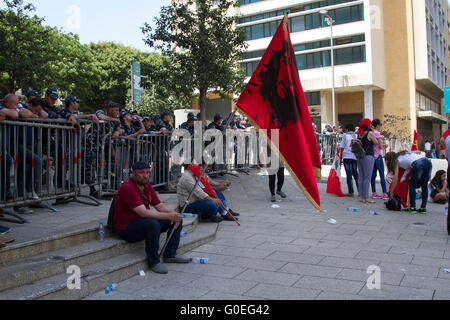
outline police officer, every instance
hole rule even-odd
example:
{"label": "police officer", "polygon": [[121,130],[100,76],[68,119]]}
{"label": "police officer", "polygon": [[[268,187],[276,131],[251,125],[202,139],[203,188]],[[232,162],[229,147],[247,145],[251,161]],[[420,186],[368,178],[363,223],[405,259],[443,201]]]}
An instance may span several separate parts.
{"label": "police officer", "polygon": [[161,131],[163,134],[167,134],[170,135],[173,133],[174,129],[171,125],[170,122],[172,115],[171,113],[167,111],[163,111],[161,114],[161,117],[156,124],[156,129],[157,131]]}
{"label": "police officer", "polygon": [[46,90],[44,101],[45,101],[44,111],[48,114],[49,119],[67,119],[67,123],[70,125],[76,125],[77,123],[76,117],[68,111],[64,109],[56,107],[56,103],[59,98],[58,91],[53,87],[51,87]]}
{"label": "police officer", "polygon": [[220,131],[224,131],[224,126],[223,128],[222,122],[224,118],[219,114],[216,114],[214,118],[214,122],[211,123],[207,128],[208,130],[212,129],[216,129]]}
{"label": "police officer", "polygon": [[183,129],[189,131],[190,135],[193,136],[194,134],[194,129],[195,121],[197,121],[197,117],[193,114],[195,113],[189,113],[188,116],[187,122],[183,123],[180,127],[180,129]]}

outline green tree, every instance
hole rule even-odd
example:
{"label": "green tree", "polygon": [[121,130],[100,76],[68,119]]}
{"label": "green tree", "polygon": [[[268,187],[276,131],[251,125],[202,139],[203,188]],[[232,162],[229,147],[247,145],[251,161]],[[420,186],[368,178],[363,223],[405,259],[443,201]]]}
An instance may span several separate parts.
{"label": "green tree", "polygon": [[[154,85],[149,86],[144,86],[142,93],[142,103],[135,103],[135,109],[139,114],[144,116],[157,115],[166,110],[172,112],[178,109],[185,109],[190,108],[192,102],[190,98],[186,97],[176,97],[172,95],[167,95],[165,92],[162,96],[158,92],[158,88]],[[129,93],[127,97],[127,106],[131,106],[131,93]]]}
{"label": "green tree", "polygon": [[179,101],[185,99],[186,96],[178,94],[170,88],[171,76],[169,70],[170,60],[166,57],[157,53],[148,53],[140,51],[136,49],[111,42],[90,43],[90,49],[93,55],[95,64],[100,71],[99,72],[101,79],[96,85],[94,89],[97,94],[93,99],[92,104],[102,107],[110,101],[116,101],[128,109],[131,107],[131,60],[135,60],[141,64],[141,74],[143,77],[141,84],[143,88],[143,103],[135,107],[142,108],[146,110],[159,110],[162,105],[167,105],[166,109],[172,110],[171,101]]}
{"label": "green tree", "polygon": [[171,87],[174,91],[192,95],[197,90],[199,94],[199,103],[202,114],[205,114],[207,92],[215,92],[223,96],[227,94],[238,94],[243,90],[245,75],[239,63],[245,46],[246,34],[245,29],[233,27],[236,19],[227,13],[240,4],[236,0],[190,0],[186,1],[172,0],[172,6],[162,8],[159,17],[155,18],[156,27],[153,29],[147,22],[142,29],[146,44],[157,49],[170,58],[170,70],[173,75]]}
{"label": "green tree", "polygon": [[31,14],[36,8],[31,4],[26,4],[21,0],[4,0],[5,9],[0,10],[0,87],[2,94],[14,92],[19,88],[39,87],[39,83],[46,73],[45,63],[48,59],[46,47],[50,41],[52,28],[42,26],[43,19]]}

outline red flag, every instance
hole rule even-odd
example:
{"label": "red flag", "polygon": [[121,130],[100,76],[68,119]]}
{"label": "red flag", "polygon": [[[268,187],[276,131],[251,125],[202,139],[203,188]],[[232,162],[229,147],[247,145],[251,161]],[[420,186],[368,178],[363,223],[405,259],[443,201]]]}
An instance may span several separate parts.
{"label": "red flag", "polygon": [[416,151],[420,150],[418,148],[418,144],[419,136],[416,130],[414,132],[414,139],[411,151]]}
{"label": "red flag", "polygon": [[335,194],[339,197],[346,197],[343,193],[341,187],[341,180],[340,182],[341,176],[342,154],[342,149],[339,149],[336,155],[328,178],[327,187],[327,193],[331,194]]}
{"label": "red flag", "polygon": [[267,129],[268,138],[271,139],[271,129],[279,129],[280,140],[278,145],[271,141],[272,149],[279,151],[281,159],[304,194],[316,208],[322,211],[316,178],[321,179],[321,162],[317,142],[305,96],[300,81],[296,66],[293,47],[290,38],[286,15],[274,36],[268,48],[264,54],[250,81],[247,85],[237,103],[238,108],[248,116],[259,129]]}

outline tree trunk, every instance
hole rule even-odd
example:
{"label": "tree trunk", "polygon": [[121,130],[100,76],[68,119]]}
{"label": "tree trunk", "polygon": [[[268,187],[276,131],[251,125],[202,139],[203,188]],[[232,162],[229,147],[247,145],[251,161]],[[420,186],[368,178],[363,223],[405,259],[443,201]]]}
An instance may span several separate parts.
{"label": "tree trunk", "polygon": [[200,89],[199,104],[201,114],[202,122],[202,128],[203,130],[206,126],[206,95],[207,91],[203,89]]}

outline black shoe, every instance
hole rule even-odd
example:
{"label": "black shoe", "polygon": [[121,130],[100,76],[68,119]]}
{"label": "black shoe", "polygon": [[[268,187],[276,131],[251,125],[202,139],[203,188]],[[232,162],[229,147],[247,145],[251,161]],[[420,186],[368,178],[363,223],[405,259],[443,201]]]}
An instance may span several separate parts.
{"label": "black shoe", "polygon": [[240,213],[234,211],[230,209],[229,208],[229,212],[235,217],[241,216],[240,215]]}
{"label": "black shoe", "polygon": [[[222,217],[224,221],[233,221],[234,223],[234,220],[231,216],[227,214],[228,215],[222,216]],[[239,218],[236,217],[235,218],[238,222]]]}
{"label": "black shoe", "polygon": [[205,220],[208,222],[217,223],[218,223],[222,222],[224,219],[222,217],[218,216],[215,216],[211,217]]}

